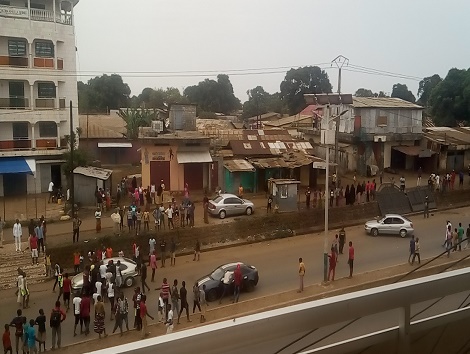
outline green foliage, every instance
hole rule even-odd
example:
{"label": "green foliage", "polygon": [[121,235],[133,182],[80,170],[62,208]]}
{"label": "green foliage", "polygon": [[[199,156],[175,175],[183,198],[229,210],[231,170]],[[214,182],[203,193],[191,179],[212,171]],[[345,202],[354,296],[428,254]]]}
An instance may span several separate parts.
{"label": "green foliage", "polygon": [[444,80],[437,84],[432,91],[428,101],[433,119],[439,125],[454,127],[461,123],[469,125],[470,121],[470,70],[452,68],[448,73]]}
{"label": "green foliage", "polygon": [[222,74],[217,75],[217,81],[209,79],[199,82],[198,85],[189,86],[184,91],[184,95],[190,103],[194,103],[198,105],[198,109],[202,111],[229,114],[240,108],[241,104],[238,98],[236,98],[233,91],[233,87],[229,79],[228,75]]}
{"label": "green foliage", "polygon": [[393,85],[391,97],[394,98],[399,98],[409,102],[415,103],[416,99],[412,92],[409,90],[406,84],[402,84],[398,83]]}
{"label": "green foliage", "polygon": [[157,89],[148,88],[144,88],[139,96],[132,97],[131,102],[132,107],[148,108],[152,108],[167,109],[170,104],[181,103],[188,103],[187,99],[183,96],[181,94],[178,88],[172,87],[167,87],[165,90],[161,88]]}
{"label": "green foliage", "polygon": [[284,107],[284,103],[281,99],[279,93],[270,94],[264,90],[260,85],[256,87],[247,91],[248,99],[243,105],[243,118],[246,118],[269,112],[283,113],[286,109]]}
{"label": "green foliage", "polygon": [[363,88],[359,88],[355,93],[354,96],[359,97],[389,97],[382,91],[381,91],[378,93],[374,93],[372,90]]}
{"label": "green foliage", "polygon": [[121,76],[116,74],[108,75],[104,74],[104,75],[90,79],[86,84],[82,82],[78,82],[77,86],[78,90],[79,106],[79,113],[106,113],[110,110],[114,109],[118,109],[122,107],[127,107],[129,101],[130,89],[128,85],[124,83]]}
{"label": "green foliage", "polygon": [[290,114],[296,114],[306,107],[306,103],[304,98],[304,94],[332,93],[332,87],[326,72],[317,66],[307,66],[296,69],[290,69],[283,80],[280,85],[280,96],[287,106]]}
{"label": "green foliage", "polygon": [[[120,109],[117,114],[124,120],[126,124],[127,134],[127,139],[137,139],[139,134],[139,127],[150,127],[152,120],[163,120],[160,118],[159,111],[155,109],[133,108],[127,108],[125,109]],[[163,124],[163,125],[165,129],[165,124]]]}
{"label": "green foliage", "polygon": [[[81,133],[80,128],[77,128],[75,133],[72,134],[72,136],[66,134],[65,137],[66,143],[68,147],[68,151],[64,153],[62,157],[65,162],[62,167],[63,172],[68,182],[73,170],[77,167],[82,166],[86,166],[90,163],[91,159],[89,153],[78,145],[78,139]],[[70,149],[72,143],[74,147],[73,160],[72,164]]]}
{"label": "green foliage", "polygon": [[442,78],[437,74],[432,75],[434,76],[426,77],[420,81],[418,91],[418,98],[419,96],[418,103],[421,105],[426,107],[428,106],[428,102],[431,95],[433,89],[441,82],[442,82]]}

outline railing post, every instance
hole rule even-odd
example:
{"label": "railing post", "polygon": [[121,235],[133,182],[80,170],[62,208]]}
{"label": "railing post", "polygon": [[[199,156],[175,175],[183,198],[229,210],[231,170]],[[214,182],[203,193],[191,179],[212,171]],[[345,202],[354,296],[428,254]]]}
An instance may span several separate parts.
{"label": "railing post", "polygon": [[410,343],[410,327],[411,315],[410,306],[409,304],[399,309],[399,354],[411,354]]}

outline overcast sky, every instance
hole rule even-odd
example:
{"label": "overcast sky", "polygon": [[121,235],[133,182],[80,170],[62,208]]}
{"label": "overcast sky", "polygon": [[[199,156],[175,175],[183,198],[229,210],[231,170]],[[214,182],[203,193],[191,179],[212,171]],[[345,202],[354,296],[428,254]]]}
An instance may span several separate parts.
{"label": "overcast sky", "polygon": [[[259,85],[269,92],[277,92],[288,68],[316,64],[326,68],[334,89],[337,90],[337,69],[331,68],[329,63],[339,54],[349,58],[350,67],[345,69],[358,71],[357,65],[420,78],[437,73],[444,77],[451,67],[469,68],[470,42],[467,37],[470,32],[470,0],[396,0],[392,1],[366,0],[160,0],[80,0],[74,12],[78,53],[77,69],[80,75],[100,75],[104,73],[119,73],[131,88],[133,94],[139,94],[144,87],[155,88],[173,86],[181,90],[208,77],[214,78],[220,72],[228,73],[236,95],[243,103],[247,98],[246,91]],[[359,86],[390,93],[393,83],[406,83],[416,96],[419,80],[344,71],[342,82],[342,92],[353,93]],[[257,74],[242,69],[260,69]],[[90,77],[79,76],[82,81]]]}

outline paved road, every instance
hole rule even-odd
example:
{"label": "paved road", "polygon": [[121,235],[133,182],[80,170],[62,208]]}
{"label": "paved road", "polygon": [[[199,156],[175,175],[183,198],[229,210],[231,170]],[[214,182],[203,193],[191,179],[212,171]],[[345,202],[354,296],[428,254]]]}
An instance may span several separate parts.
{"label": "paved road", "polygon": [[[248,294],[243,294],[242,298],[247,299],[297,288],[297,258],[303,257],[307,267],[306,284],[318,283],[322,279],[323,269],[323,233],[317,233],[274,241],[243,246],[204,253],[200,262],[194,263],[191,257],[181,257],[177,259],[177,267],[157,269],[157,282],[151,285],[159,286],[162,278],[185,280],[188,286],[218,265],[226,262],[239,260],[255,265],[260,271],[260,282],[255,292]],[[347,239],[354,242],[356,253],[355,271],[360,273],[404,263],[408,260],[408,239],[385,236],[375,238],[365,235],[362,226],[347,228]],[[470,207],[439,213],[424,221],[421,216],[412,217],[416,231],[421,241],[421,253],[424,258],[435,255],[442,251],[441,245],[444,237],[445,221],[449,220],[455,225],[459,222],[470,223]],[[51,292],[52,284],[46,283],[31,287],[31,308],[24,311],[28,318],[36,317],[39,308],[44,308],[48,314],[55,300]],[[0,323],[7,323],[14,317],[16,306],[13,290],[0,292],[3,299],[0,306]],[[65,322],[62,331],[64,345],[83,340],[81,336],[73,338],[73,316],[69,311],[69,317]],[[348,269],[345,256],[340,256],[336,277],[346,277]],[[157,291],[152,290],[149,294],[150,312],[155,313]],[[458,255],[452,255],[455,259]],[[131,296],[129,291],[126,295]]]}

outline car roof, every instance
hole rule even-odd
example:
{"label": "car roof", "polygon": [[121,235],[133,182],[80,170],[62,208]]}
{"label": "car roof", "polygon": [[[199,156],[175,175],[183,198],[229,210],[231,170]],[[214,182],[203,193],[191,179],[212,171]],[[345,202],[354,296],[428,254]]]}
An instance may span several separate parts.
{"label": "car roof", "polygon": [[405,217],[401,215],[397,214],[385,214],[384,217],[397,217],[406,219],[405,218]]}
{"label": "car roof", "polygon": [[231,197],[239,198],[239,197],[233,194],[225,193],[220,194],[218,195],[221,196],[223,198],[233,198]]}
{"label": "car roof", "polygon": [[234,262],[232,263],[228,263],[220,266],[217,268],[221,268],[224,269],[224,270],[229,268],[236,267],[237,264],[241,264],[239,265],[244,266],[246,265],[242,262]]}

